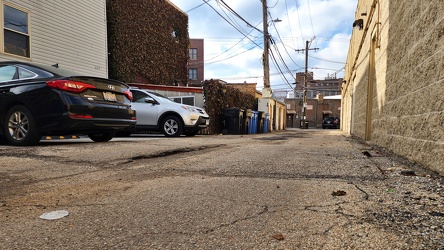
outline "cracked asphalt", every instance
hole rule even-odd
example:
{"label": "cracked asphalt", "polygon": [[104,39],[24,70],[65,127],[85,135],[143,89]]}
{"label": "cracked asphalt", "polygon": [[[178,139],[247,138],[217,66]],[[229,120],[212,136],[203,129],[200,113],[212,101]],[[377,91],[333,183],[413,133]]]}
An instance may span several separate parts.
{"label": "cracked asphalt", "polygon": [[[87,139],[72,139],[60,141],[43,141],[36,147],[12,147],[0,144],[0,249],[444,249],[444,204],[443,177],[381,149],[344,135],[338,130],[305,130],[295,129],[255,135],[219,135],[173,138],[150,135],[116,138],[107,143],[94,143]],[[40,219],[41,214],[58,210],[69,211],[69,216],[54,220]]]}

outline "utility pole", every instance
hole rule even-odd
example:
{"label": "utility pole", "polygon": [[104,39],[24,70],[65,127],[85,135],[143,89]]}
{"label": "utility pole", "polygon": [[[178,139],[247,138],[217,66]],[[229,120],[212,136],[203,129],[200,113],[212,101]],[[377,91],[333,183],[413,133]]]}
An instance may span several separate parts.
{"label": "utility pole", "polygon": [[264,87],[262,93],[262,97],[271,97],[270,79],[269,66],[269,36],[268,29],[267,2],[266,0],[262,0],[263,14],[263,22],[264,44],[263,60],[264,80]]}
{"label": "utility pole", "polygon": [[305,49],[300,49],[295,51],[300,52],[306,51],[305,52],[305,67],[304,80],[303,99],[303,105],[302,124],[300,124],[300,126],[303,130],[303,128],[308,128],[307,124],[306,126],[307,102],[307,88],[308,68],[308,51],[311,50],[317,50],[320,48],[316,48],[310,49],[310,44],[315,38],[314,36],[310,41],[306,41],[306,45]]}

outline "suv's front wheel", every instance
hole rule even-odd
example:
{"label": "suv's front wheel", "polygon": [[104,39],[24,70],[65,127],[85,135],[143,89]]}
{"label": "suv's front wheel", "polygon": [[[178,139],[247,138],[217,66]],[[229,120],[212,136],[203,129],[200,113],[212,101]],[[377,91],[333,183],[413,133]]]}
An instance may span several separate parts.
{"label": "suv's front wheel", "polygon": [[168,116],[162,121],[161,126],[162,131],[166,137],[177,137],[181,135],[183,130],[183,127],[181,121],[178,117],[174,116]]}

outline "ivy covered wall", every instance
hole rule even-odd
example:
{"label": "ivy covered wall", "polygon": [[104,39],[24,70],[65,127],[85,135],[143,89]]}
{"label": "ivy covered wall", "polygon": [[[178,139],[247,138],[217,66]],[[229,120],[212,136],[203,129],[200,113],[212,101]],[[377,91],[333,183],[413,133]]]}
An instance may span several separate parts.
{"label": "ivy covered wall", "polygon": [[107,0],[107,17],[109,65],[109,78],[129,83],[142,83],[164,85],[185,85],[188,80],[188,72],[187,68],[189,48],[188,18],[186,14],[164,0],[133,0],[129,1],[123,0]]}
{"label": "ivy covered wall", "polygon": [[221,133],[224,128],[223,125],[225,114],[225,108],[239,108],[245,110],[249,109],[253,110],[257,110],[258,106],[258,101],[253,95],[244,93],[228,84],[223,84],[216,80],[211,79],[205,81],[203,86],[205,102],[205,109],[210,117],[210,125],[208,129],[208,134],[217,134]]}

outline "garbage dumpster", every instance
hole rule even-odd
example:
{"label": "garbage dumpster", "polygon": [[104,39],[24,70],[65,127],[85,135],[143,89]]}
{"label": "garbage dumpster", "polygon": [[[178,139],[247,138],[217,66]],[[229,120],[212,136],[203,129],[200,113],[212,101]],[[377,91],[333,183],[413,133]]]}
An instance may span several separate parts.
{"label": "garbage dumpster", "polygon": [[261,111],[258,112],[257,125],[257,133],[263,133],[264,131],[264,126],[265,112]]}
{"label": "garbage dumpster", "polygon": [[241,134],[243,131],[243,110],[238,108],[226,108],[224,111],[224,128],[222,132],[224,134]]}
{"label": "garbage dumpster", "polygon": [[264,133],[268,133],[269,131],[269,113],[265,113],[264,124],[263,131]]}

